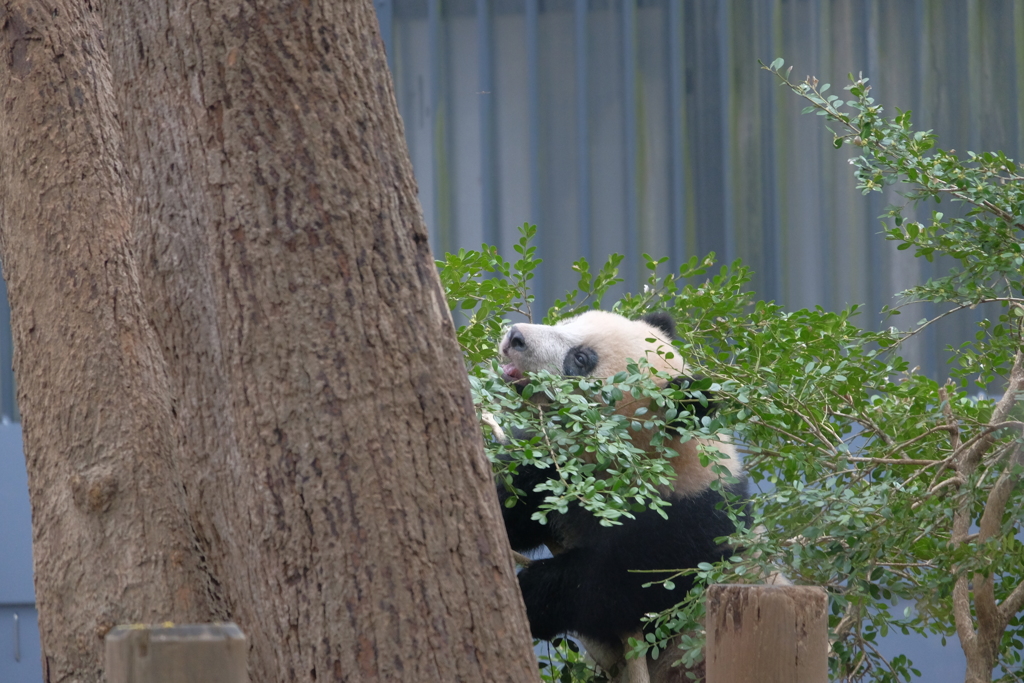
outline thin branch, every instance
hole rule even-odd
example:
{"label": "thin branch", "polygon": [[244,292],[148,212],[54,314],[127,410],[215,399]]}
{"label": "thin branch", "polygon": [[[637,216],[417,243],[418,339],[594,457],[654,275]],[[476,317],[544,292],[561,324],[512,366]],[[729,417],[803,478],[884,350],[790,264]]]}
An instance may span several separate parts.
{"label": "thin branch", "polygon": [[982,205],[991,213],[1001,218],[1006,222],[1019,228],[1021,226],[1016,223],[1017,216],[998,207],[988,200],[982,200]]}
{"label": "thin branch", "polygon": [[793,412],[802,419],[811,431],[827,448],[830,455],[838,455],[838,451],[833,443],[826,438],[819,429],[817,425],[808,417],[793,408]]}
{"label": "thin branch", "polygon": [[[777,426],[762,420],[761,425],[775,431],[796,443],[798,443],[822,452],[826,455],[834,455],[834,452],[815,445]],[[834,465],[828,464],[826,466],[833,470],[836,469]]]}
{"label": "thin branch", "polygon": [[928,490],[928,494],[931,495],[948,486],[953,485],[960,486],[966,481],[960,475],[955,475],[934,485]]}
{"label": "thin branch", "polygon": [[845,614],[835,628],[834,633],[833,643],[845,637],[852,627],[860,621],[860,609],[853,603],[848,603]]}
{"label": "thin branch", "polygon": [[928,429],[920,434],[906,441],[899,444],[894,448],[889,451],[890,455],[907,449],[911,445],[935,433],[950,430],[949,426],[945,425],[939,425]]}
{"label": "thin branch", "polygon": [[956,451],[959,446],[959,426],[953,414],[950,399],[950,395],[948,385],[939,388],[938,392],[942,402],[942,412],[944,416],[950,432],[950,439],[952,451]]}
{"label": "thin branch", "polygon": [[841,413],[825,406],[829,413],[837,417],[850,420],[859,424],[869,429],[882,439],[887,446],[892,447],[897,446],[896,442],[873,421],[869,418],[863,416]]}
{"label": "thin branch", "polygon": [[896,459],[890,458],[862,457],[846,457],[845,460],[851,462],[857,462],[874,463],[896,465],[909,465],[923,467],[928,467],[945,464],[948,460],[926,460],[907,458]]}
{"label": "thin branch", "polygon": [[[971,302],[959,305],[954,308],[944,312],[927,321],[914,329],[907,331],[901,342],[901,343],[918,334],[929,326],[943,318],[966,308],[971,308],[979,304],[975,302]],[[907,304],[916,303],[930,303],[922,301],[923,302],[907,302]],[[979,303],[986,303],[989,301],[983,301]]]}
{"label": "thin branch", "polygon": [[1024,351],[1018,350],[1016,354],[1007,389],[995,407],[986,432],[963,456],[962,465],[973,470],[991,445],[994,439],[992,435],[996,428],[991,428],[995,425],[1003,423],[1015,404],[1018,396],[1024,388]]}
{"label": "thin branch", "polygon": [[1004,676],[1010,676],[1013,680],[1018,681],[1022,681],[1021,677],[1017,675],[1011,670],[1005,666],[1003,666],[1002,671]]}
{"label": "thin branch", "polygon": [[[972,473],[986,452],[991,446],[994,439],[991,435],[995,432],[1010,427],[1024,428],[1024,422],[1009,420],[995,422],[996,416],[994,410],[993,417],[993,422],[985,426],[975,435],[961,444],[958,450],[949,457],[954,458],[960,457],[960,461],[957,465],[958,471],[963,471],[962,467],[970,466],[968,474]],[[984,448],[978,447],[984,442]]]}
{"label": "thin branch", "polygon": [[1002,602],[999,606],[1000,616],[1008,622],[1011,618],[1024,608],[1024,582],[1020,582]]}
{"label": "thin branch", "polygon": [[[1001,524],[1011,493],[1019,482],[1019,476],[1016,471],[1024,459],[1024,446],[1018,442],[1002,473],[990,492],[979,527],[979,540],[983,541],[996,535],[1001,531]],[[1024,590],[1020,583],[998,607],[993,606],[998,627],[997,636],[1020,608],[1019,604],[1015,606],[1013,600],[1024,601]],[[989,576],[989,582],[994,582],[994,576]],[[1020,591],[1020,596],[1014,597]]]}
{"label": "thin branch", "polygon": [[[972,198],[962,187],[949,184],[948,179],[937,177],[926,165],[916,169],[920,178],[913,183],[920,187],[925,196],[946,193],[950,194],[966,204],[976,206],[1014,226],[1020,228],[1015,214],[999,207],[988,200]],[[776,69],[763,65],[762,67],[774,73],[798,96],[810,102],[812,106],[826,113],[828,118],[842,124],[850,132],[838,137],[842,139],[856,138],[862,135],[862,130],[854,124],[855,118],[843,113],[832,103],[825,99],[817,88],[818,80],[810,76],[801,84],[795,84],[785,75]],[[873,148],[871,153],[879,164],[872,164],[873,170],[898,177],[907,175],[898,165],[901,156],[892,146],[878,143]],[[871,89],[867,86],[864,93]],[[1004,177],[996,173],[995,177]],[[835,100],[841,104],[843,100]]]}
{"label": "thin branch", "polygon": [[868,647],[874,654],[877,658],[881,660],[893,675],[894,680],[898,680],[898,674],[887,659],[886,659],[876,647],[866,640],[862,640],[860,645]]}

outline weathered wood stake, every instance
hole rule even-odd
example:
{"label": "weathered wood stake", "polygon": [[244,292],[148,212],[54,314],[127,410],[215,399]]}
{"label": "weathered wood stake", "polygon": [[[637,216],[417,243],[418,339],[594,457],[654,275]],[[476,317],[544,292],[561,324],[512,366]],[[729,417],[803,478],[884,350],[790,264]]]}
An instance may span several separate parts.
{"label": "weathered wood stake", "polygon": [[741,585],[711,585],[707,592],[707,636],[706,671],[708,683],[828,683],[828,663],[827,595],[821,588],[809,586]]}
{"label": "weathered wood stake", "polygon": [[106,637],[106,683],[248,683],[246,637],[234,623],[216,624],[168,625],[124,625],[115,627]]}

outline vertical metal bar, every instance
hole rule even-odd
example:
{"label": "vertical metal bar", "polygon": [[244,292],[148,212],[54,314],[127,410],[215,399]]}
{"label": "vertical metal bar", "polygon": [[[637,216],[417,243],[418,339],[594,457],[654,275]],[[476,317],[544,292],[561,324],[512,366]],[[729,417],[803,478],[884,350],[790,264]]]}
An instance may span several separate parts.
{"label": "vertical metal bar", "polygon": [[[867,249],[869,264],[867,286],[869,315],[876,316],[884,304],[888,303],[890,275],[883,242],[878,233],[878,223],[876,217],[882,214],[881,193],[872,192],[866,197],[869,207],[867,212],[868,224],[866,231],[868,245]],[[872,75],[879,73],[878,27],[879,27],[878,8],[873,0],[868,0],[864,6],[865,10],[866,66],[865,73]],[[872,329],[879,329],[884,322],[877,318],[870,320]]]}
{"label": "vertical metal bar", "polygon": [[498,189],[495,170],[494,95],[493,70],[493,54],[491,0],[477,0],[477,22],[479,77],[479,91],[478,95],[480,122],[482,233],[483,242],[501,248],[499,243],[500,233],[498,227],[497,196]]}
{"label": "vertical metal bar", "polygon": [[[525,30],[527,57],[527,86],[529,135],[528,144],[529,183],[530,189],[530,222],[543,228],[541,185],[542,165],[540,139],[540,85],[539,62],[539,0],[525,0]],[[533,291],[539,302],[551,302],[556,297],[547,292],[544,268],[535,271]]]}
{"label": "vertical metal bar", "polygon": [[20,630],[19,615],[14,612],[13,619],[13,634],[14,658],[15,662],[20,662]]}
{"label": "vertical metal bar", "polygon": [[[921,345],[923,358],[922,365],[925,372],[929,377],[939,380],[947,374],[940,357],[940,345],[936,328],[932,327],[925,331]],[[927,81],[926,68],[926,40],[920,40],[916,57],[913,111],[923,111],[925,99],[923,84]],[[925,1],[916,0],[914,10],[914,36],[926,36]],[[921,269],[921,277],[930,281],[938,272],[936,264],[923,259],[916,259]],[[938,308],[935,303],[927,302],[922,307],[923,316],[930,319],[936,315]]]}
{"label": "vertical metal bar", "polygon": [[670,242],[672,266],[677,270],[687,258],[686,241],[685,161],[684,152],[684,107],[683,98],[685,73],[683,59],[683,16],[682,1],[669,0],[668,40],[669,44],[669,100],[670,116],[669,135],[670,139],[671,197],[671,228],[672,232]]}
{"label": "vertical metal bar", "polygon": [[539,44],[539,0],[526,0],[526,19],[527,83],[529,139],[530,203],[530,221],[536,224],[541,223],[541,188],[540,177],[541,173],[540,142]]}
{"label": "vertical metal bar", "polygon": [[1016,2],[1013,7],[1014,37],[1014,47],[1016,67],[1017,117],[1017,133],[1016,148],[1013,158],[1019,158],[1024,150],[1024,3]]}
{"label": "vertical metal bar", "polygon": [[393,37],[393,0],[374,0],[374,4],[378,20],[381,36],[385,46],[387,60],[390,71],[394,76],[393,49],[394,44]]}
{"label": "vertical metal bar", "polygon": [[718,4],[716,28],[719,52],[718,56],[721,115],[723,119],[721,149],[722,161],[723,199],[724,254],[722,260],[727,264],[732,263],[737,254],[735,224],[732,196],[733,192],[732,156],[731,147],[734,130],[735,117],[730,109],[730,105],[732,82],[730,64],[729,17],[731,2],[722,2]]}
{"label": "vertical metal bar", "polygon": [[967,7],[968,72],[969,78],[966,96],[969,106],[968,144],[970,149],[976,150],[982,148],[982,133],[985,122],[981,114],[986,103],[981,95],[984,81],[983,40],[982,19],[984,11],[984,4],[976,1],[966,3]]}
{"label": "vertical metal bar", "polygon": [[[812,50],[814,70],[822,74],[828,62],[827,55],[831,45],[829,38],[829,27],[826,23],[831,6],[825,3],[818,3],[811,7],[812,27],[813,35],[818,37]],[[821,236],[819,247],[819,255],[820,263],[825,264],[833,263],[835,258],[835,245],[837,241],[834,232],[835,226],[831,218],[830,208],[834,202],[830,195],[827,200],[817,202],[817,213]],[[827,310],[836,309],[837,273],[836,268],[824,268],[821,277],[822,291],[819,299]],[[819,174],[820,178],[826,177],[824,169],[831,160],[825,157],[831,150],[819,145],[817,149]],[[845,302],[839,302],[839,308]]]}
{"label": "vertical metal bar", "polygon": [[622,0],[624,117],[626,234],[625,255],[623,262],[623,276],[627,290],[638,287],[638,254],[640,238],[638,227],[637,118],[636,75],[636,11],[635,0]]}
{"label": "vertical metal bar", "polygon": [[591,208],[590,185],[588,108],[588,22],[589,0],[575,0],[574,14],[575,28],[576,109],[578,182],[577,197],[579,220],[579,254],[590,262],[592,257]]}
{"label": "vertical metal bar", "polygon": [[[764,219],[762,226],[762,243],[764,247],[764,256],[762,280],[765,290],[762,296],[765,300],[782,301],[781,278],[781,259],[779,221],[777,198],[775,139],[776,114],[774,94],[777,88],[770,79],[759,79],[758,84],[759,91],[761,151],[760,164],[762,183],[762,208]],[[762,39],[762,53],[769,59],[775,59],[776,51],[774,37],[777,17],[775,3],[765,2],[755,2],[757,27]]]}
{"label": "vertical metal bar", "polygon": [[434,205],[431,230],[435,250],[440,254],[454,249],[451,238],[450,216],[448,211],[449,205],[446,195],[448,188],[447,171],[446,112],[444,90],[444,74],[442,9],[441,0],[428,0],[428,38],[432,146],[433,183]]}

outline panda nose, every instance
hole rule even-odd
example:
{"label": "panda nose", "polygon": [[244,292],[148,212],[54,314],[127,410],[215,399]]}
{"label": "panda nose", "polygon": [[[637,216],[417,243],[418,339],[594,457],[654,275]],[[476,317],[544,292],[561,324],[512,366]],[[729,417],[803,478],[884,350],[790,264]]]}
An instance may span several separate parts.
{"label": "panda nose", "polygon": [[513,325],[509,330],[508,341],[510,348],[520,351],[524,350],[526,346],[526,341],[524,336],[517,326]]}

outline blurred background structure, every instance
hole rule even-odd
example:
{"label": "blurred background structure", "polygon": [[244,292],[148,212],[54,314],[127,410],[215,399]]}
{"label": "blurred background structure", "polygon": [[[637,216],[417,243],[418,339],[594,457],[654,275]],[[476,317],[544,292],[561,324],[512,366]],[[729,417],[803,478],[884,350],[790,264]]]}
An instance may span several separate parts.
{"label": "blurred background structure", "polygon": [[[757,65],[783,56],[798,80],[811,74],[840,92],[848,73],[870,76],[875,99],[889,111],[913,109],[916,127],[936,130],[941,148],[979,152],[998,149],[1019,160],[1024,130],[1024,1],[1002,0],[374,0],[435,255],[490,242],[509,257],[519,224],[537,223],[539,254],[545,261],[535,283],[541,308],[562,295],[576,282],[570,264],[581,256],[600,264],[610,252],[625,254],[621,292],[641,285],[642,255],[669,256],[671,266],[713,250],[722,264],[740,258],[754,270],[753,291],[790,309],[865,304],[859,324],[877,328],[880,308],[894,303],[893,293],[947,270],[950,264],[928,263],[883,241],[878,217],[888,204],[903,201],[895,191],[861,196],[846,161],[856,148],[833,149],[822,118],[799,115],[804,105]],[[42,679],[31,584],[31,533],[5,291],[0,292],[0,521],[0,682],[39,683]],[[937,379],[945,377],[944,348],[973,336],[980,311],[945,319],[903,351],[912,362]],[[929,682],[963,680],[962,656],[957,645],[900,637],[885,642],[887,653],[908,652]],[[897,320],[904,327],[938,311],[917,305]],[[958,207],[944,203],[938,210],[953,213]]]}
{"label": "blurred background structure", "polygon": [[[1018,159],[1024,124],[1024,3],[1000,0],[381,0],[375,1],[435,255],[488,242],[510,255],[519,224],[537,223],[539,255],[545,260],[536,282],[541,307],[563,295],[576,282],[570,264],[581,256],[601,263],[610,252],[623,253],[624,289],[636,290],[644,252],[673,264],[713,251],[722,264],[739,258],[755,271],[751,287],[760,298],[779,302],[787,308],[865,306],[858,324],[877,328],[881,306],[894,303],[893,294],[949,268],[898,251],[881,237],[879,217],[887,205],[903,201],[894,191],[861,196],[847,161],[857,148],[833,149],[823,118],[799,115],[804,103],[757,66],[781,56],[794,68],[793,79],[815,76],[841,94],[849,73],[869,76],[873,95],[891,116],[910,108],[917,128],[936,130],[941,148],[962,151],[1000,150]],[[904,353],[931,376],[944,377],[944,348],[973,334],[978,312],[936,325]],[[908,326],[934,311],[918,305],[896,321]],[[937,209],[949,213],[958,207],[945,203]]]}

